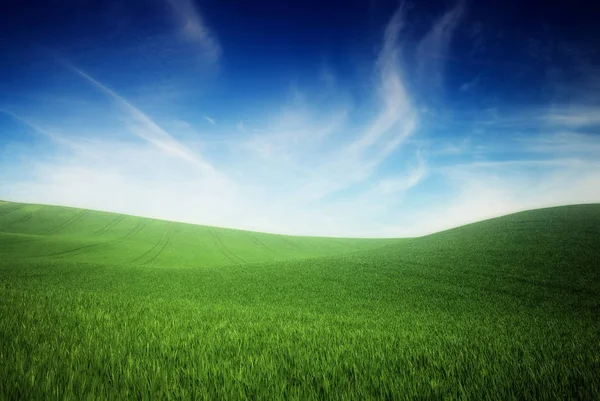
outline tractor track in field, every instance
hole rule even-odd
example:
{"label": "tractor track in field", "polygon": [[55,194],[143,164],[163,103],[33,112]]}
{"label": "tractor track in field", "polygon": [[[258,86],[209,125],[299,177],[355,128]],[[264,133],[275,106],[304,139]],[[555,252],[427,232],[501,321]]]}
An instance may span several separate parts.
{"label": "tractor track in field", "polygon": [[209,233],[211,236],[215,245],[220,252],[228,259],[235,264],[236,263],[237,263],[231,256],[224,251],[223,250],[215,237],[215,236],[211,228],[209,227],[208,229]]}
{"label": "tractor track in field", "polygon": [[13,241],[5,242],[5,244],[11,245],[27,243],[32,242],[40,241],[46,239],[43,237],[40,238],[39,236],[36,238],[30,238],[19,241],[17,237],[15,241]]}
{"label": "tractor track in field", "polygon": [[8,228],[14,225],[28,220],[32,218],[34,213],[37,211],[36,209],[36,211],[32,211],[22,216],[16,220],[9,223],[3,227],[0,231],[4,231]]}
{"label": "tractor track in field", "polygon": [[297,244],[284,236],[281,236],[281,239],[285,242],[289,244],[298,249],[302,249],[302,247],[301,247]]}
{"label": "tractor track in field", "polygon": [[19,210],[24,206],[16,206],[18,207],[14,207],[7,209],[9,210],[3,210],[0,214],[0,216],[3,216],[15,211]]}
{"label": "tractor track in field", "polygon": [[[147,256],[155,253],[151,257],[141,264],[147,264],[153,261],[161,255],[166,248],[170,242],[172,237],[173,231],[167,228],[158,243],[154,245],[151,249],[132,261],[132,262],[136,262],[141,260]],[[154,253],[155,249],[158,251]]]}
{"label": "tractor track in field", "polygon": [[246,263],[246,261],[240,257],[236,255],[226,247],[223,243],[221,239],[218,235],[213,229],[209,227],[208,230],[212,237],[215,244],[221,253],[232,262],[235,264],[242,263]]}
{"label": "tractor track in field", "polygon": [[110,231],[113,228],[126,218],[128,216],[123,215],[119,215],[121,216],[118,216],[106,225],[99,230],[94,233],[93,235],[100,235]]}
{"label": "tractor track in field", "polygon": [[169,234],[166,240],[163,244],[162,246],[156,254],[144,263],[145,264],[147,264],[151,262],[157,258],[158,256],[162,254],[162,253],[166,248],[170,242],[173,234],[173,230],[169,230]]}
{"label": "tractor track in field", "polygon": [[72,216],[62,223],[46,232],[41,235],[47,235],[52,234],[66,227],[67,227],[77,221],[84,216],[89,213],[89,210],[82,210],[73,216]]}
{"label": "tractor track in field", "polygon": [[137,224],[132,230],[122,237],[104,242],[100,243],[86,245],[72,249],[54,253],[36,256],[39,257],[50,257],[55,256],[60,257],[67,256],[72,254],[79,255],[91,252],[95,250],[104,248],[119,244],[125,241],[133,238],[139,234],[143,229],[146,225],[148,223],[144,220]]}
{"label": "tractor track in field", "polygon": [[126,239],[131,239],[138,235],[145,227],[147,225],[147,221],[143,220],[127,234],[123,237],[122,236],[123,240]]}
{"label": "tractor track in field", "polygon": [[265,244],[258,238],[253,234],[249,234],[249,235],[253,242],[254,242],[264,249],[274,254],[278,255],[280,254],[276,251],[272,249]]}
{"label": "tractor track in field", "polygon": [[142,260],[153,253],[154,251],[158,249],[158,252],[145,262],[141,264],[145,264],[155,259],[159,256],[166,247],[170,241],[172,234],[172,230],[169,229],[170,223],[169,223],[163,234],[157,243],[148,250],[141,255],[131,260],[132,263],[137,262]]}

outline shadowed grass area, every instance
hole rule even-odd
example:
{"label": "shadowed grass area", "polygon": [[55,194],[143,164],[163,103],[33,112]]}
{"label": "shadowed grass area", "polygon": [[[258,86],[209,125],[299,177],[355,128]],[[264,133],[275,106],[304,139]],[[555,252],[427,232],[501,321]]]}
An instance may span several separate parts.
{"label": "shadowed grass area", "polygon": [[452,398],[483,399],[598,399],[600,392],[600,205],[578,205],[522,212],[423,237],[398,240],[359,240],[289,237],[189,225],[67,208],[6,203],[0,206],[0,398],[19,399],[147,398],[248,399],[429,399]]}

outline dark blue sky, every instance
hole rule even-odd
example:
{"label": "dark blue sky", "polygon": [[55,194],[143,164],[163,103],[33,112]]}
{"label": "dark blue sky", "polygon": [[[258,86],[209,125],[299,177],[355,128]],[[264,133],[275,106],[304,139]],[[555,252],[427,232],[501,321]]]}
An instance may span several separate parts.
{"label": "dark blue sky", "polygon": [[[336,70],[339,79],[356,83],[377,53],[382,31],[387,21],[398,6],[398,1],[206,1],[195,2],[203,13],[205,22],[216,29],[223,51],[221,63],[223,73],[219,78],[226,91],[241,84],[248,90],[274,89],[287,84],[291,78],[301,80],[326,62]],[[456,28],[447,54],[430,56],[444,58],[446,79],[443,87],[451,96],[466,82],[478,77],[479,88],[492,103],[496,98],[517,103],[546,100],[562,95],[548,82],[557,78],[568,83],[576,83],[579,77],[574,61],[597,65],[600,30],[598,6],[588,1],[524,2],[520,1],[480,2],[467,2],[461,24]],[[103,70],[126,68],[128,72],[120,74],[125,81],[133,75],[150,75],[153,67],[159,75],[166,76],[165,67],[188,63],[188,54],[152,42],[173,28],[173,12],[165,1],[74,1],[4,2],[0,18],[2,63],[2,85],[4,93],[40,84],[42,71],[35,71],[48,50]],[[449,1],[404,2],[407,24],[401,43],[409,53],[439,16],[456,4]],[[408,65],[408,69],[418,69],[419,65]]]}
{"label": "dark blue sky", "polygon": [[[94,1],[74,0],[37,2],[3,1],[0,17],[0,158],[0,197],[97,207],[177,219],[283,232],[314,233],[372,233],[409,232],[417,224],[398,211],[406,210],[415,216],[437,206],[439,196],[450,199],[450,211],[439,209],[438,215],[452,215],[442,226],[516,209],[553,203],[595,200],[600,195],[589,187],[596,178],[600,120],[600,8],[589,1],[527,2],[430,1],[228,1],[206,0]],[[189,183],[198,181],[241,211],[233,215],[195,189],[185,196],[206,205],[207,213],[192,212],[178,201],[183,197],[168,179],[164,186],[176,194],[145,209],[134,205],[161,181],[113,157],[118,152],[96,153],[101,147],[129,148],[133,160],[146,158],[153,148],[171,161],[164,161]],[[103,175],[108,165],[119,184],[137,188],[117,203],[82,194],[84,171],[98,188],[112,181]],[[369,210],[349,222],[345,207]],[[553,196],[568,181],[572,197]],[[194,172],[169,163],[188,162]],[[182,214],[161,214],[164,209],[179,210]],[[64,172],[59,177],[47,175],[51,169]],[[49,193],[49,184],[64,190]],[[273,212],[261,209],[274,201]],[[332,220],[322,227],[323,215]]]}

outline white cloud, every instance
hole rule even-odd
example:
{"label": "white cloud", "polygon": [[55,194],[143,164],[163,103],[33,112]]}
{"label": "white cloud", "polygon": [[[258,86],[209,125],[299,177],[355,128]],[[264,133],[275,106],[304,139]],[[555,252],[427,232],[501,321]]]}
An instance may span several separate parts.
{"label": "white cloud", "polygon": [[517,211],[566,204],[596,202],[600,201],[600,163],[583,162],[579,160],[559,160],[555,161],[528,161],[524,164],[512,163],[492,163],[485,165],[479,163],[468,166],[456,167],[445,173],[458,190],[458,195],[454,196],[450,204],[428,211],[428,216],[423,216],[425,224],[420,226],[426,231],[430,232]]}
{"label": "white cloud", "polygon": [[552,134],[546,134],[534,137],[524,138],[521,142],[526,148],[534,152],[548,153],[560,155],[587,156],[600,155],[600,136],[596,134],[590,134],[573,131],[560,131]]}
{"label": "white cloud", "polygon": [[151,143],[168,154],[186,160],[194,165],[200,170],[205,173],[215,173],[215,169],[210,164],[188,149],[181,143],[157,124],[147,115],[137,108],[126,99],[89,75],[76,67],[70,66],[71,69],[82,77],[106,95],[121,108],[122,111],[129,117],[128,126],[129,131],[135,135]]}
{"label": "white cloud", "polygon": [[547,120],[549,124],[554,124],[574,128],[589,126],[595,126],[600,125],[600,106],[578,105],[568,105],[570,106],[557,107],[553,107],[544,118]]}
{"label": "white cloud", "polygon": [[382,49],[377,60],[376,68],[377,92],[379,98],[380,108],[373,120],[366,123],[364,128],[355,139],[335,151],[320,168],[316,167],[315,172],[302,188],[308,199],[314,200],[364,181],[371,177],[379,165],[411,135],[416,131],[418,116],[412,105],[411,99],[406,89],[400,68],[400,63],[398,47],[398,37],[403,24],[402,8],[399,8],[386,27]]}
{"label": "white cloud", "polygon": [[459,87],[459,91],[463,92],[467,92],[471,90],[476,86],[478,85],[480,78],[480,77],[478,74],[475,78],[469,81],[464,83]]}
{"label": "white cloud", "polygon": [[[88,141],[73,134],[82,150],[78,152],[63,150],[54,160],[31,162],[36,167],[31,181],[11,184],[6,196],[13,199],[41,201],[224,226],[300,234],[351,235],[360,231],[376,215],[384,213],[381,196],[406,191],[421,180],[419,171],[395,172],[375,190],[365,181],[376,175],[378,166],[415,131],[417,117],[401,75],[399,55],[396,49],[402,16],[398,11],[387,27],[375,70],[375,90],[378,106],[370,119],[350,124],[349,119],[354,110],[347,97],[332,93],[316,102],[296,84],[292,86],[292,96],[288,105],[274,109],[266,116],[251,116],[252,132],[242,120],[232,134],[219,126],[225,137],[206,153],[224,152],[228,158],[208,161],[126,98],[80,69],[69,67],[117,106],[124,119],[124,126],[110,137],[120,139]],[[325,199],[343,190],[351,190],[353,194],[335,199]],[[356,207],[368,213],[348,219]],[[352,188],[360,183],[366,188]],[[132,142],[137,136],[142,142]]]}
{"label": "white cloud", "polygon": [[422,87],[437,91],[442,88],[443,80],[443,68],[448,52],[453,33],[465,11],[465,6],[464,1],[459,1],[455,7],[445,13],[442,17],[437,20],[429,31],[417,45],[416,56],[416,65],[418,77]]}
{"label": "white cloud", "polygon": [[416,166],[413,166],[407,170],[405,174],[398,176],[389,178],[385,178],[379,181],[375,185],[374,190],[383,195],[388,195],[400,192],[404,192],[420,183],[425,177],[427,173],[427,167],[422,157],[418,157],[418,161]]}
{"label": "white cloud", "polygon": [[218,62],[222,52],[221,47],[217,39],[207,25],[202,15],[194,4],[192,0],[166,0],[171,7],[181,31],[186,38],[193,41],[199,45],[202,52],[208,61],[214,63]]}
{"label": "white cloud", "polygon": [[[218,124],[209,116],[201,114],[198,126],[171,115],[166,123],[142,110],[125,97],[80,69],[69,67],[117,107],[120,125],[93,126],[94,132],[105,130],[107,135],[87,135],[63,124],[63,118],[38,124],[13,113],[6,112],[38,133],[55,141],[58,147],[41,158],[33,152],[22,156],[28,161],[19,167],[27,177],[4,175],[0,188],[0,199],[69,205],[204,224],[289,234],[347,236],[408,236],[422,234],[509,212],[555,204],[600,201],[600,165],[593,159],[600,146],[597,137],[576,131],[596,120],[592,108],[580,106],[554,108],[542,117],[530,111],[509,120],[516,126],[524,122],[548,132],[538,137],[503,137],[501,150],[493,136],[436,138],[429,143],[417,134],[427,113],[415,107],[415,94],[407,84],[406,60],[402,59],[401,35],[404,22],[400,8],[387,25],[372,77],[373,100],[353,102],[337,81],[324,93],[313,94],[296,82],[286,103],[274,103],[263,115],[232,112],[229,127],[224,117]],[[416,59],[435,79],[443,72],[442,57],[448,50],[450,38],[465,8],[462,2],[436,22],[419,44]],[[170,0],[187,35],[197,41],[209,53],[220,53],[220,49],[190,1]],[[497,152],[507,150],[522,156],[498,161]],[[235,124],[234,115],[248,118]],[[64,116],[74,109],[65,105]]]}
{"label": "white cloud", "polygon": [[9,110],[4,109],[0,109],[0,113],[6,114],[22,124],[28,127],[36,133],[40,135],[49,139],[57,144],[70,148],[74,151],[80,152],[84,150],[74,141],[70,140],[62,135],[49,129],[44,128],[35,123],[28,119]]}
{"label": "white cloud", "polygon": [[24,201],[39,202],[84,207],[153,217],[218,225],[224,224],[235,225],[235,220],[229,218],[236,209],[234,205],[237,198],[236,188],[231,181],[212,175],[198,175],[196,169],[191,169],[188,160],[175,159],[150,143],[128,143],[123,141],[81,140],[79,146],[87,148],[86,152],[65,152],[52,159],[38,160],[33,156],[29,162],[34,176],[33,180],[7,183],[9,197]]}
{"label": "white cloud", "polygon": [[203,114],[203,118],[211,124],[213,125],[217,125],[215,120],[212,118],[208,116]]}

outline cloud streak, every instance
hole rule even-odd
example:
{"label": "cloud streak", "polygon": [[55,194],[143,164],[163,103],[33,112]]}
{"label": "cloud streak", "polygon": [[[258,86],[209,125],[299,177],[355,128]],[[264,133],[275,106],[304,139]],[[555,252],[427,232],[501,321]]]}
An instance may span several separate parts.
{"label": "cloud streak", "polygon": [[203,118],[208,122],[213,125],[217,125],[215,120],[212,118],[206,115],[203,115]]}
{"label": "cloud streak", "polygon": [[464,1],[459,1],[455,7],[445,13],[442,17],[437,20],[429,31],[418,44],[416,52],[416,64],[417,72],[422,88],[432,92],[440,91],[443,87],[443,68],[445,60],[449,52],[449,48],[454,31],[455,30],[466,11],[466,7]]}
{"label": "cloud streak", "polygon": [[597,105],[593,106],[587,105],[575,105],[577,106],[569,105],[571,106],[555,107],[552,108],[545,117],[549,124],[556,124],[571,128],[576,128],[594,126],[600,126],[600,107]]}
{"label": "cloud streak", "polygon": [[77,142],[71,140],[57,133],[42,127],[31,121],[31,120],[24,117],[9,110],[4,109],[0,109],[0,113],[2,113],[9,116],[15,120],[26,126],[32,130],[36,133],[58,144],[79,152],[83,151],[83,148],[78,145]]}
{"label": "cloud streak", "polygon": [[[113,115],[104,115],[105,108],[73,111],[73,103],[53,105],[57,113],[36,115],[34,106],[26,113],[3,112],[56,144],[42,159],[32,150],[19,155],[24,162],[18,166],[0,165],[2,171],[17,170],[24,175],[4,174],[0,189],[0,199],[69,205],[203,224],[289,234],[343,236],[413,236],[517,210],[566,203],[600,200],[597,152],[600,148],[599,136],[586,132],[598,122],[590,102],[549,107],[537,104],[513,114],[496,108],[467,110],[464,121],[444,120],[439,133],[429,131],[438,110],[447,107],[444,98],[445,59],[450,55],[452,36],[467,12],[463,1],[439,17],[417,42],[405,39],[411,31],[405,9],[400,6],[386,24],[371,70],[362,80],[370,85],[368,95],[354,92],[330,65],[315,71],[314,87],[294,80],[287,95],[275,97],[256,111],[241,101],[193,105],[162,112],[165,102],[123,96],[124,89],[112,87],[86,71],[63,61],[76,88],[93,88],[111,108]],[[207,59],[218,62],[221,52],[220,45],[191,0],[167,0],[185,37],[197,45]],[[74,112],[78,121],[89,117],[93,135],[85,124],[79,127],[63,123]],[[144,93],[157,92],[149,81],[141,88]],[[199,110],[213,110],[218,121]],[[140,93],[130,86],[127,93]]]}
{"label": "cloud streak", "polygon": [[184,37],[198,45],[202,53],[207,60],[212,63],[217,63],[222,53],[221,47],[216,37],[208,27],[203,17],[192,0],[166,0],[172,10],[178,25]]}
{"label": "cloud streak", "polygon": [[169,155],[183,159],[192,164],[204,173],[214,173],[215,171],[212,165],[205,161],[189,150],[166,131],[157,124],[147,115],[140,110],[123,97],[88,74],[72,65],[68,64],[69,68],[95,87],[115,103],[132,120],[129,124],[129,130],[135,135],[154,145]]}
{"label": "cloud streak", "polygon": [[412,105],[411,99],[405,86],[400,68],[398,38],[403,25],[403,10],[401,6],[395,13],[385,29],[382,47],[376,62],[376,92],[378,99],[379,110],[371,121],[366,122],[365,127],[357,137],[327,157],[328,161],[309,178],[302,188],[308,199],[312,201],[357,184],[370,178],[382,162],[393,152],[399,148],[406,139],[415,133],[418,122],[418,116]]}

